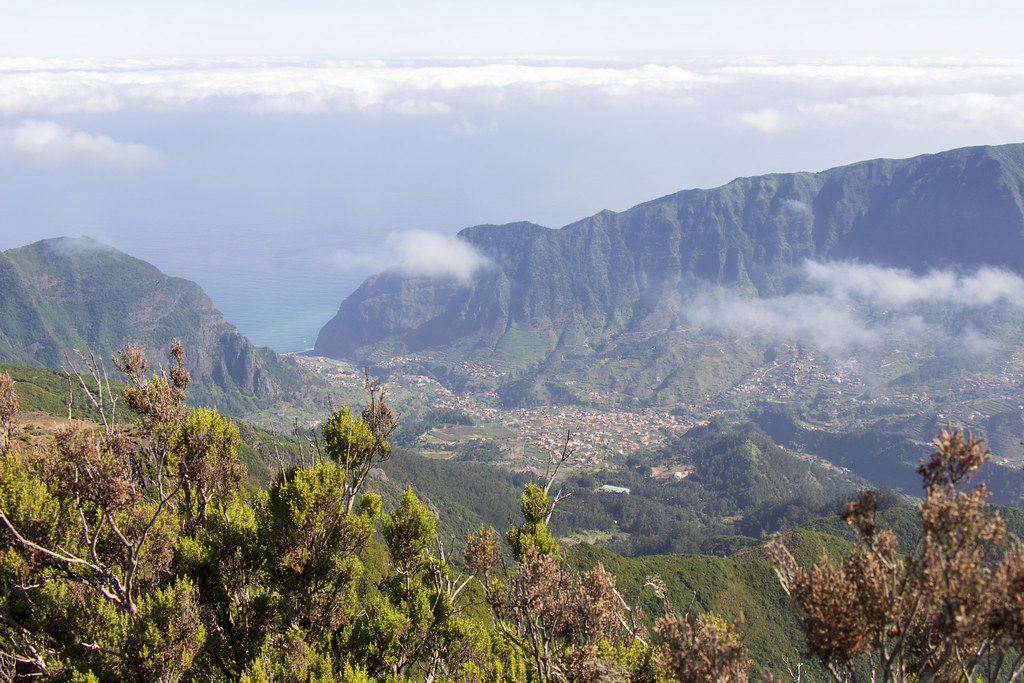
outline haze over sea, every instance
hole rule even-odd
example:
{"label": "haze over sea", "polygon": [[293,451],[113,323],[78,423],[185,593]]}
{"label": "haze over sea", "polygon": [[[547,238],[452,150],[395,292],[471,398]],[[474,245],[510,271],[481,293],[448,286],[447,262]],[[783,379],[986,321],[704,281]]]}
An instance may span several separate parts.
{"label": "haze over sea", "polygon": [[225,316],[256,343],[287,352],[311,347],[318,329],[366,276],[395,264],[408,230],[427,230],[450,236],[467,225],[528,219],[554,228],[606,208],[616,210],[684,188],[716,186],[738,176],[780,171],[815,170],[877,156],[898,157],[968,145],[1024,141],[1024,58],[792,58],[651,56],[622,59],[570,58],[330,60],[247,58],[175,59],[0,59],[0,249],[60,235],[88,235],[202,285]]}

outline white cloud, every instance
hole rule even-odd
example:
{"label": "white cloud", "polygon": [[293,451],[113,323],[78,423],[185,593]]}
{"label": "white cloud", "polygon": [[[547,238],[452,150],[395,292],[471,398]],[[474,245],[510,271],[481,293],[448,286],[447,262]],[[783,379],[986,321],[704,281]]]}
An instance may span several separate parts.
{"label": "white cloud", "polygon": [[950,313],[986,310],[1019,315],[1024,308],[1024,278],[1007,271],[986,266],[968,274],[945,270],[935,270],[919,275],[900,269],[844,262],[821,263],[808,261],[794,272],[798,282],[796,290],[784,295],[758,298],[744,297],[731,290],[707,289],[697,291],[682,307],[683,317],[698,328],[738,335],[759,334],[780,340],[805,342],[838,357],[862,351],[883,351],[894,348],[897,340],[917,339],[973,357],[983,356],[998,347],[994,341],[969,324],[961,329],[950,329],[945,322]]}
{"label": "white cloud", "polygon": [[[913,131],[951,131],[992,128],[996,127],[1023,128],[1020,112],[1024,106],[1024,92],[1002,93],[975,92],[933,93],[917,95],[891,94],[871,96],[839,97],[835,99],[794,99],[775,107],[738,113],[735,118],[742,126],[765,133],[774,133],[811,124],[837,126],[882,122],[894,128]],[[1024,91],[1024,76],[1019,85]]]}
{"label": "white cloud", "polygon": [[480,253],[470,244],[456,237],[450,237],[436,232],[416,230],[390,234],[388,242],[394,253],[397,268],[408,275],[438,278],[452,278],[466,283],[475,272],[490,265],[490,259]]}
{"label": "white cloud", "polygon": [[302,113],[380,108],[406,114],[447,113],[454,99],[467,95],[476,103],[502,101],[509,96],[541,99],[561,91],[585,89],[611,97],[629,96],[641,92],[676,94],[699,82],[717,79],[713,74],[701,74],[681,66],[652,64],[622,68],[511,63],[390,65],[379,61],[328,61],[311,64],[238,60],[178,62],[79,62],[28,60],[0,60],[0,113],[15,115],[27,113],[105,112],[131,108],[183,108],[220,105],[253,109]]}
{"label": "white cloud", "polygon": [[768,107],[756,111],[746,112],[742,112],[736,116],[742,125],[766,133],[774,133],[789,127],[786,117],[777,109]]}
{"label": "white cloud", "polygon": [[449,128],[454,133],[468,137],[478,137],[495,133],[499,130],[498,122],[492,121],[486,124],[479,124],[469,121],[460,121]]}
{"label": "white cloud", "polygon": [[808,261],[803,265],[802,272],[807,283],[814,288],[824,290],[832,298],[844,300],[861,300],[884,306],[904,307],[920,303],[932,303],[976,308],[1004,303],[1018,307],[1024,307],[1024,280],[1012,272],[992,267],[982,267],[970,275],[947,270],[935,270],[919,275],[900,269],[846,262],[822,263]]}
{"label": "white cloud", "polygon": [[796,216],[805,215],[810,215],[811,209],[805,202],[793,199],[787,199],[783,201],[783,206],[786,211]]}
{"label": "white cloud", "polygon": [[792,294],[787,296],[763,298],[745,298],[731,291],[702,291],[686,305],[684,315],[691,324],[703,329],[741,335],[750,334],[766,335],[779,340],[807,342],[824,351],[838,355],[878,344],[883,337],[878,330],[860,323],[855,313],[826,296],[814,294]]}
{"label": "white cloud", "polygon": [[366,271],[394,270],[408,276],[447,280],[456,280],[462,283],[468,283],[476,272],[491,265],[492,261],[468,243],[458,238],[431,231],[411,230],[392,233],[386,238],[386,251],[366,253],[347,251],[337,251],[332,256],[332,262],[343,267]]}
{"label": "white cloud", "polygon": [[143,144],[117,141],[104,135],[71,130],[54,122],[28,120],[15,127],[0,128],[0,156],[20,157],[42,165],[84,165],[133,170],[158,164],[162,158],[159,152]]}
{"label": "white cloud", "polygon": [[493,61],[469,60],[324,60],[316,62],[238,58],[232,59],[94,60],[0,59],[0,115],[50,117],[68,113],[211,108],[230,108],[263,113],[315,114],[351,111],[385,111],[403,115],[449,115],[476,108],[495,109],[519,104],[546,105],[561,97],[572,103],[591,97],[635,106],[668,105],[692,110],[693,119],[716,124],[729,123],[768,135],[809,125],[847,126],[878,123],[903,130],[1024,130],[1024,59],[807,60],[787,62],[761,59],[660,61],[656,63],[638,63],[527,59]]}
{"label": "white cloud", "polygon": [[85,236],[81,236],[76,238],[66,237],[57,238],[48,242],[50,250],[59,255],[67,258],[78,255],[86,255],[100,253],[116,253],[117,250],[108,245]]}

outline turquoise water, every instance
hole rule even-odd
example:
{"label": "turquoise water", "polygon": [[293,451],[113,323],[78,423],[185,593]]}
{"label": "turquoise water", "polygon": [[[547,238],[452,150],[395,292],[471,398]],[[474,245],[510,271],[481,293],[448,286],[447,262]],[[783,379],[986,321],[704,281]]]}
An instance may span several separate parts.
{"label": "turquoise water", "polygon": [[[318,257],[300,246],[277,241],[262,253],[253,253],[242,259],[237,256],[225,260],[217,268],[207,264],[200,269],[194,261],[189,260],[181,264],[183,270],[195,268],[195,273],[182,272],[172,264],[157,264],[166,272],[194,280],[203,288],[226,319],[258,346],[267,346],[279,352],[294,352],[312,348],[320,328],[334,316],[340,304],[371,273],[368,269],[353,270],[332,262],[329,247]],[[347,241],[357,244],[363,242],[359,235],[348,234]]]}

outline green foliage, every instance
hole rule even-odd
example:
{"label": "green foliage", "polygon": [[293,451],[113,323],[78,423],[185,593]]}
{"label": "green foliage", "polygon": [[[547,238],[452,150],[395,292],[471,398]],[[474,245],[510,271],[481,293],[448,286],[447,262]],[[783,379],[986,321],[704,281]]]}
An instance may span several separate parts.
{"label": "green foliage", "polygon": [[522,562],[531,550],[541,555],[555,554],[560,556],[560,551],[548,528],[545,520],[549,511],[549,501],[547,495],[535,484],[531,482],[525,486],[521,497],[520,510],[524,518],[523,524],[507,532],[506,536],[513,555],[517,562]]}
{"label": "green foliage", "polygon": [[221,496],[237,487],[245,474],[245,467],[237,460],[237,449],[239,442],[239,431],[234,423],[221,417],[214,408],[199,408],[192,411],[171,434],[168,442],[169,454],[167,465],[176,469],[183,482],[186,523],[190,523],[193,512],[199,519],[205,519],[207,506],[213,496]]}
{"label": "green foliage", "polygon": [[472,415],[463,410],[456,408],[437,408],[428,412],[425,421],[430,424],[439,425],[443,424],[469,426],[475,425],[477,421]]}
{"label": "green foliage", "polygon": [[424,554],[435,542],[435,520],[426,506],[419,502],[411,487],[406,488],[400,507],[382,517],[381,533],[387,546],[394,566],[407,573],[418,567],[425,559]]}
{"label": "green foliage", "polygon": [[467,443],[461,443],[457,445],[455,458],[460,461],[485,462],[492,463],[505,460],[507,456],[503,453],[500,446],[492,440],[474,440]]}
{"label": "green foliage", "polygon": [[180,678],[190,669],[193,659],[205,641],[206,635],[205,630],[199,619],[199,597],[191,582],[184,577],[164,588],[155,590],[140,603],[137,614],[130,622],[123,647],[129,655],[126,662],[126,676],[138,680],[174,680]]}
{"label": "green foliage", "polygon": [[[842,467],[847,468],[868,481],[883,483],[888,487],[915,496],[920,495],[920,481],[915,470],[920,460],[929,452],[921,439],[883,428],[844,430],[822,430],[797,427],[792,416],[773,411],[758,417],[757,421],[782,444],[795,450],[817,454]],[[988,461],[979,470],[978,480],[987,486],[995,503],[1019,506],[1024,504],[1024,475],[1018,467],[1005,467]],[[933,424],[927,424],[928,432],[938,428]]]}
{"label": "green foliage", "polygon": [[[365,474],[386,441],[390,410],[380,401],[374,418],[355,417],[347,408],[330,414],[323,440],[335,457],[281,468],[264,491],[242,486],[239,426],[210,408],[190,410],[161,374],[136,385],[131,404],[141,417],[133,430],[117,425],[73,429],[58,435],[48,449],[0,451],[0,645],[22,655],[30,672],[67,679],[310,681],[579,679],[607,671],[641,680],[662,680],[668,667],[683,666],[701,638],[723,650],[742,650],[725,621],[736,625],[758,667],[780,674],[799,657],[801,640],[797,623],[762,548],[751,537],[720,537],[718,550],[731,556],[663,555],[629,558],[584,543],[563,552],[548,526],[555,505],[579,498],[615,511],[623,526],[661,523],[652,510],[682,510],[687,499],[701,504],[692,520],[701,524],[725,510],[748,516],[771,510],[775,520],[795,519],[788,496],[827,496],[845,479],[830,479],[804,463],[793,463],[758,430],[698,431],[669,445],[704,463],[705,470],[686,483],[641,481],[633,463],[620,473],[645,496],[549,497],[539,484],[498,474],[476,463],[432,462],[399,453],[390,472],[410,476],[480,529],[459,555],[439,541],[447,536],[422,490],[374,481],[381,493],[364,490],[354,466]],[[848,530],[828,519],[813,519],[784,535],[787,549],[804,567],[823,555],[834,558],[849,547]],[[500,563],[499,536],[481,521],[507,519],[518,483],[521,523],[505,535],[514,564]],[[522,640],[531,632],[557,647],[557,660],[541,661]],[[893,504],[884,513],[894,526],[914,535],[912,510]],[[702,617],[674,621],[676,632],[654,625],[668,605]],[[658,637],[640,642],[628,625],[639,616],[638,605]],[[1011,529],[1024,528],[1024,515],[1008,511]],[[666,591],[659,597],[651,588],[653,574],[662,577]],[[582,480],[562,482],[568,489],[593,484]],[[487,495],[509,498],[498,505]]]}
{"label": "green foliage", "polygon": [[239,680],[246,683],[271,683],[275,681],[283,681],[309,683],[330,683],[336,681],[350,681],[354,683],[362,683],[370,680],[363,669],[346,664],[339,672],[335,667],[331,657],[320,648],[309,642],[308,635],[300,629],[290,629],[276,646],[266,646],[259,657],[249,664]]}
{"label": "green foliage", "polygon": [[[239,429],[238,455],[250,479],[255,483],[265,487],[270,483],[271,476],[269,472],[279,470],[278,457],[289,464],[298,460],[299,443],[294,435],[284,435],[232,418],[227,418]],[[21,400],[23,411],[44,413],[56,417],[66,417],[68,413],[68,378],[58,371],[8,363],[0,363],[0,373],[8,373],[14,381],[16,390]],[[99,412],[91,403],[85,392],[76,381],[72,386],[72,418],[97,422],[101,419]],[[133,416],[123,402],[119,401],[113,416],[117,423],[129,423]],[[125,392],[124,384],[111,380],[111,387],[115,394]],[[94,386],[90,381],[88,385],[94,391]]]}
{"label": "green foliage", "polygon": [[[244,675],[310,680],[365,679],[365,674],[337,649],[348,637],[360,596],[372,595],[361,579],[365,554],[380,576],[380,563],[368,549],[381,508],[381,498],[350,483],[344,464],[323,461],[282,470],[267,491],[256,492],[241,485],[245,467],[237,459],[239,427],[212,408],[187,409],[182,390],[188,379],[172,364],[169,379],[162,373],[145,377],[146,360],[132,349],[120,358],[129,379],[124,401],[139,417],[133,430],[111,423],[94,428],[76,425],[58,433],[49,447],[23,451],[0,447],[0,614],[0,646],[24,660],[27,673],[108,679],[177,680],[201,670],[232,681]],[[377,394],[379,426],[389,429],[389,413]],[[374,453],[382,440],[373,434]]]}
{"label": "green foliage", "polygon": [[[771,671],[777,676],[786,676],[786,665],[802,662],[803,638],[788,598],[778,583],[770,560],[760,548],[750,549],[728,558],[693,555],[656,555],[633,558],[626,558],[601,548],[580,543],[568,556],[569,561],[584,571],[600,563],[617,578],[618,585],[629,604],[639,604],[650,623],[664,612],[664,605],[645,585],[649,576],[658,575],[665,581],[671,604],[677,609],[694,614],[712,612],[734,624],[742,622],[741,637],[757,668]],[[850,545],[832,537],[803,530],[794,530],[786,539],[787,547],[793,548],[808,566],[824,551],[837,555]],[[805,666],[805,675],[815,681],[816,668]]]}
{"label": "green foliage", "polygon": [[239,442],[239,429],[234,423],[221,417],[215,408],[198,408],[193,410],[171,437],[170,447],[178,462],[201,461],[208,467],[215,467],[218,462],[232,458]]}
{"label": "green foliage", "polygon": [[368,605],[366,614],[357,620],[349,645],[373,676],[401,677],[420,672],[432,679],[440,675],[449,680],[462,668],[489,659],[492,643],[486,628],[463,615],[465,603],[459,596],[470,582],[447,562],[443,546],[439,546],[440,556],[431,550],[436,539],[434,518],[409,487],[404,492],[401,504],[382,518],[381,530],[391,561],[391,571],[380,583],[380,592]]}
{"label": "green foliage", "polygon": [[335,462],[348,465],[354,468],[362,464],[373,452],[374,438],[370,429],[362,419],[353,417],[348,407],[343,405],[340,410],[332,411],[331,415],[323,424],[322,429],[325,453]]}
{"label": "green foliage", "polygon": [[395,448],[385,470],[390,482],[378,485],[382,495],[394,506],[399,505],[406,484],[415,482],[415,489],[421,500],[428,500],[435,506],[438,513],[437,524],[438,535],[443,538],[462,538],[482,524],[502,529],[518,511],[518,497],[530,477],[480,463],[428,458],[406,448]]}
{"label": "green foliage", "polygon": [[[861,480],[797,457],[776,445],[762,430],[750,424],[733,427],[713,423],[668,440],[664,445],[637,452],[615,471],[603,473],[600,479],[589,473],[574,474],[563,485],[573,494],[559,506],[560,513],[553,519],[554,533],[561,535],[592,531],[614,535],[608,546],[628,556],[679,552],[727,555],[758,543],[767,534],[804,523],[832,511],[830,506],[864,484]],[[682,480],[645,477],[638,467],[682,462],[694,466],[694,471]],[[629,496],[610,495],[594,492],[598,484],[612,484],[631,488]]]}
{"label": "green foliage", "polygon": [[[340,609],[348,591],[361,572],[361,566],[355,554],[368,542],[374,531],[373,522],[380,505],[374,494],[366,494],[361,510],[353,515],[345,510],[343,499],[345,469],[334,463],[318,463],[308,468],[293,468],[282,473],[267,492],[260,495],[256,503],[258,539],[267,560],[266,569],[273,580],[288,588],[282,594],[280,607],[287,616],[297,616],[304,611],[307,619],[318,622],[339,617],[333,610]],[[315,608],[309,612],[310,605],[298,602],[299,597],[313,600]]]}

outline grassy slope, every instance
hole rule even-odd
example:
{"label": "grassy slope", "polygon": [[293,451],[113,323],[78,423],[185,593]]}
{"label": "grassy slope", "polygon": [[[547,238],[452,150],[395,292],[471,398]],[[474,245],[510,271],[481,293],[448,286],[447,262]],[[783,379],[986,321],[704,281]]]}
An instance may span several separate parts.
{"label": "grassy slope", "polygon": [[[68,413],[69,379],[59,371],[0,362],[0,373],[10,374],[14,382],[24,412],[40,412],[59,417],[66,417]],[[72,418],[98,421],[100,413],[93,406],[76,379],[71,387]],[[112,382],[111,387],[117,396],[123,387],[118,383]],[[117,419],[124,419],[125,413],[119,407],[117,411]]]}
{"label": "grassy slope", "polygon": [[[666,583],[672,605],[677,609],[693,612],[714,611],[740,627],[744,642],[756,664],[786,679],[786,666],[802,661],[803,640],[790,599],[785,595],[761,546],[744,550],[725,558],[702,555],[656,555],[626,558],[599,547],[582,544],[571,549],[570,559],[583,569],[588,569],[600,562],[617,577],[619,586],[629,603],[641,605],[649,620],[663,612],[663,607],[650,588],[643,588],[648,576],[658,574]],[[786,545],[801,565],[808,566],[823,554],[834,560],[852,548],[854,535],[851,529],[834,515],[818,519],[782,534]],[[887,510],[882,516],[897,532],[903,552],[910,552],[920,531],[916,510],[905,506]],[[996,507],[1011,533],[1024,538],[1024,511],[1013,508]],[[808,662],[803,672],[816,681],[821,672]]]}
{"label": "grassy slope", "polygon": [[[643,588],[648,576],[658,574],[666,582],[672,607],[685,612],[714,611],[740,627],[744,642],[756,664],[784,677],[787,664],[800,662],[803,640],[789,599],[782,590],[769,561],[760,547],[749,549],[727,558],[698,555],[660,555],[626,558],[596,546],[580,545],[572,550],[571,559],[586,570],[600,562],[618,578],[618,584],[628,602],[641,605],[649,620],[663,613],[664,607],[649,588]],[[823,553],[836,557],[849,546],[849,542],[830,535],[804,529],[795,529],[785,534],[786,544],[801,563],[809,564]]]}

